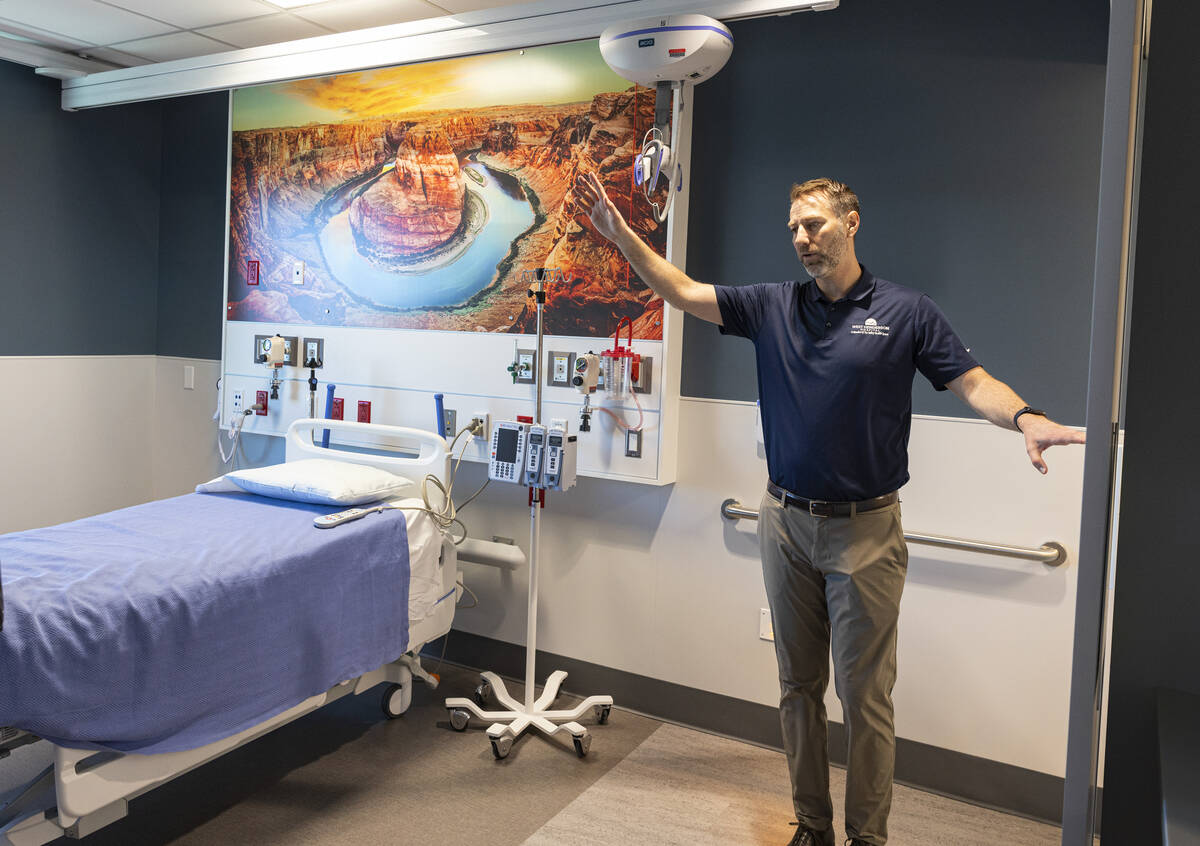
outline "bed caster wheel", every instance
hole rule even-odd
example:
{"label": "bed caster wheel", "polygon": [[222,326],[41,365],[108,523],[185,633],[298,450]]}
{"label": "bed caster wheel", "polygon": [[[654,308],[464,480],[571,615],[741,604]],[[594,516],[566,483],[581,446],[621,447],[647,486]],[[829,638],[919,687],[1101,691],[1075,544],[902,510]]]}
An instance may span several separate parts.
{"label": "bed caster wheel", "polygon": [[608,723],[611,711],[611,705],[600,705],[594,706],[593,710],[598,724],[603,725]]}
{"label": "bed caster wheel", "polygon": [[467,728],[470,718],[469,712],[461,709],[451,709],[449,712],[450,723],[454,730],[461,732]]}
{"label": "bed caster wheel", "polygon": [[590,749],[592,738],[590,734],[585,732],[583,735],[573,737],[574,746],[577,754],[581,758],[586,756]]}
{"label": "bed caster wheel", "polygon": [[511,750],[513,742],[512,737],[502,737],[500,738],[491,740],[491,744],[494,757],[498,760],[506,758]]}
{"label": "bed caster wheel", "polygon": [[405,688],[399,684],[390,684],[384,690],[381,705],[384,715],[388,720],[399,718],[407,710],[408,704],[405,700]]}
{"label": "bed caster wheel", "polygon": [[492,689],[491,684],[485,681],[475,688],[474,695],[474,699],[481,707],[486,706],[490,702],[492,695]]}

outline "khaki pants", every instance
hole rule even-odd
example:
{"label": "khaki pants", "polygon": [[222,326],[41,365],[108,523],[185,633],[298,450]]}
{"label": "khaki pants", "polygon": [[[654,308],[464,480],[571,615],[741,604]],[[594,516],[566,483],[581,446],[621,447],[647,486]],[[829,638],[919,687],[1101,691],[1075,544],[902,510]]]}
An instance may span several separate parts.
{"label": "khaki pants", "polygon": [[758,530],[765,584],[772,615],[781,689],[780,715],[797,819],[824,835],[824,846],[835,846],[829,785],[826,712],[823,699],[828,683],[831,637],[836,690],[843,707],[849,747],[845,814],[847,835],[880,846],[886,842],[894,766],[894,733],[892,692],[896,677],[897,616],[907,567],[907,548],[903,538],[899,503],[852,517],[817,517],[765,494],[761,504]]}

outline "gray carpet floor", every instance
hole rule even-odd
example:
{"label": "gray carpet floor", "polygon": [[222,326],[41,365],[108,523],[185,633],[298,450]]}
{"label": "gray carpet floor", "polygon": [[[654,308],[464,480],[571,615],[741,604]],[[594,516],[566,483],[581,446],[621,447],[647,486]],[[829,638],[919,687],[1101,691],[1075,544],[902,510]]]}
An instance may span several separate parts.
{"label": "gray carpet floor", "polygon": [[[663,725],[635,750],[528,839],[523,846],[610,846],[614,844],[657,844],[661,846],[722,846],[729,844],[784,846],[793,835],[790,790],[782,753],[671,725]],[[897,785],[889,822],[891,846],[1049,846],[1060,843],[1060,829]],[[844,771],[835,767],[831,772],[831,791],[836,809],[842,806],[845,784]],[[840,822],[834,824],[839,835],[843,833]]]}
{"label": "gray carpet floor", "polygon": [[[667,724],[616,708],[608,725],[590,727],[594,740],[587,758],[578,759],[569,738],[547,738],[533,732],[517,741],[507,759],[495,761],[481,725],[459,732],[449,728],[443,698],[470,695],[479,679],[476,672],[446,665],[436,692],[417,684],[411,709],[398,720],[383,720],[378,703],[381,690],[342,699],[131,802],[129,816],[82,841],[90,846],[230,846],[234,844],[341,846],[348,844],[421,844],[425,846],[606,846],[756,844],[783,846],[792,837],[789,789],[781,753]],[[1058,829],[897,785],[891,824],[893,846],[1038,846],[1059,843]],[[842,770],[832,771],[835,805],[840,806],[844,782]],[[29,768],[46,744],[20,750]],[[0,780],[12,763],[0,764]],[[509,688],[520,699],[520,684]]]}

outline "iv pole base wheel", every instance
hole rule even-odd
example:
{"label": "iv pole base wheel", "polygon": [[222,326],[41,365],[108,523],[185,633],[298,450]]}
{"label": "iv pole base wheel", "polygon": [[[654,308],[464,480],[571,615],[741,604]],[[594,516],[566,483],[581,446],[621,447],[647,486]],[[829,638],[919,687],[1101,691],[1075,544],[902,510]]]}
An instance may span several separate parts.
{"label": "iv pole base wheel", "polygon": [[503,680],[491,671],[482,673],[481,688],[488,687],[491,695],[503,710],[486,711],[473,699],[458,697],[445,700],[452,727],[459,731],[465,730],[469,721],[475,719],[488,725],[487,734],[495,758],[499,760],[508,757],[514,741],[531,727],[549,736],[564,733],[571,735],[576,754],[581,758],[587,755],[591,747],[592,737],[589,731],[577,721],[590,711],[600,724],[607,723],[613,703],[612,696],[589,696],[573,708],[556,710],[552,706],[568,673],[560,670],[550,675],[540,696],[529,710],[509,693]]}

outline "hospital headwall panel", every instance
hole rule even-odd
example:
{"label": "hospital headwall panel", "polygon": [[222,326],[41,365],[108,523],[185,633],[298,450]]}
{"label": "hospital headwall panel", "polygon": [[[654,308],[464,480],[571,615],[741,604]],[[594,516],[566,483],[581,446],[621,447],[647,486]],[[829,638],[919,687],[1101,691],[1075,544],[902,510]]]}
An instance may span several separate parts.
{"label": "hospital headwall panel", "polygon": [[[564,419],[579,436],[579,469],[585,474],[656,484],[674,481],[681,315],[670,310],[635,274],[615,246],[594,231],[573,190],[577,175],[595,172],[632,226],[657,253],[683,264],[686,211],[661,224],[630,178],[632,157],[654,120],[653,91],[632,86],[605,66],[594,39],[241,89],[232,92],[222,422],[254,404],[260,390],[276,393],[269,368],[259,362],[262,340],[278,334],[299,349],[277,373],[281,386],[263,413],[246,417],[245,433],[279,435],[310,408],[310,339],[320,339],[319,382],[333,385],[348,417],[425,428],[438,426],[434,395],[444,394],[444,407],[455,412],[455,432],[475,415],[502,421],[531,413],[539,382],[545,401],[543,419]],[[592,414],[589,431],[581,431],[583,396],[570,383],[575,357],[626,346],[642,358],[640,389],[620,397],[601,387],[592,401],[609,412]],[[536,305],[527,292],[537,278],[546,282],[545,353],[536,364]],[[640,452],[628,449],[619,421],[643,429]],[[476,438],[465,457],[486,459],[486,438]],[[686,146],[690,114],[675,127],[677,145]],[[319,389],[317,414],[325,415],[325,388]]]}

